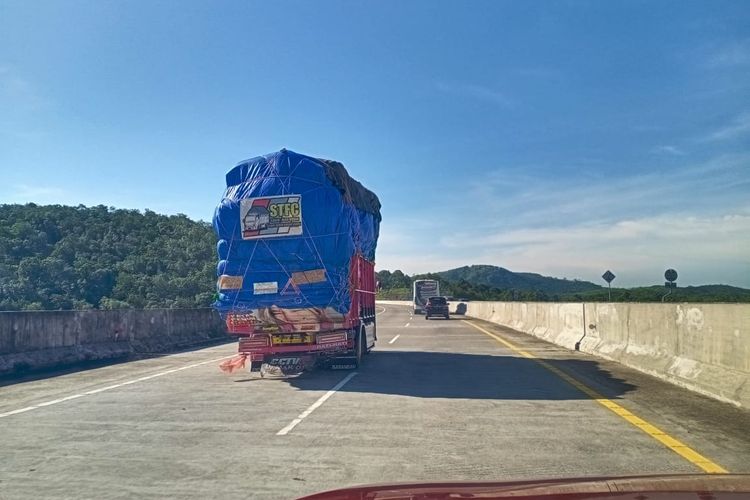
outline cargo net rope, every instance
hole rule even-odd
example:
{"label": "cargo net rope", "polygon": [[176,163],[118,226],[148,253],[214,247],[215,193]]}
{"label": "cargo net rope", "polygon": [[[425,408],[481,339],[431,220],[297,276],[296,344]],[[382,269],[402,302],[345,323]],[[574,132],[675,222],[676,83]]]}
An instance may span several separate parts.
{"label": "cargo net rope", "polygon": [[238,335],[251,335],[255,333],[286,333],[333,330],[349,328],[363,317],[374,317],[374,273],[373,264],[380,222],[380,205],[377,197],[348,176],[342,164],[283,151],[241,163],[227,174],[227,190],[215,212],[213,224],[218,237],[218,299],[214,305],[225,321],[229,332]]}

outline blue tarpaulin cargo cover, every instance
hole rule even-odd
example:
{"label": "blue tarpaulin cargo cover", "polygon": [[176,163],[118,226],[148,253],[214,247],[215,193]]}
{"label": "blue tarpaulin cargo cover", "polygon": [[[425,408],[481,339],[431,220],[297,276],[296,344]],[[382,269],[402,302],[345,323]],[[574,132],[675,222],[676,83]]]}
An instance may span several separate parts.
{"label": "blue tarpaulin cargo cover", "polygon": [[346,314],[351,304],[349,289],[349,268],[352,256],[358,253],[370,261],[374,261],[380,221],[380,203],[376,195],[351,178],[341,163],[314,158],[283,149],[277,152],[243,161],[227,173],[224,197],[215,210],[213,225],[218,237],[217,247],[219,260],[217,268],[219,298],[214,305],[221,313],[274,307],[283,308],[322,308]]}

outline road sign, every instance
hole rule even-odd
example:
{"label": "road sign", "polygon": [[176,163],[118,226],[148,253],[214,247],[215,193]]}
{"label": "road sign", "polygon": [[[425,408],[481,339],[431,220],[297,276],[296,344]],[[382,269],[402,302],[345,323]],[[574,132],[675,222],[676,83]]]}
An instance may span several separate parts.
{"label": "road sign", "polygon": [[607,283],[611,283],[615,278],[616,276],[609,270],[607,270],[602,276],[602,277]]}
{"label": "road sign", "polygon": [[609,270],[607,270],[602,276],[602,277],[608,284],[608,301],[611,302],[611,284],[612,280],[614,280],[616,276]]}
{"label": "road sign", "polygon": [[676,270],[670,268],[665,271],[664,276],[667,281],[665,283],[665,287],[669,289],[666,294],[662,298],[662,302],[665,302],[666,297],[672,293],[672,289],[676,288],[677,286],[675,282],[678,276]]}

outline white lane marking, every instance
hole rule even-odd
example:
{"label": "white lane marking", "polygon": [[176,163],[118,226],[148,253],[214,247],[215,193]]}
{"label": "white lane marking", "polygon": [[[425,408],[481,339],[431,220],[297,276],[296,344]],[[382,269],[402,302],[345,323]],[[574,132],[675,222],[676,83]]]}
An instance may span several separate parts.
{"label": "white lane marking", "polygon": [[0,413],[0,417],[2,417],[21,413],[26,412],[32,410],[36,408],[36,406],[29,406],[31,407],[27,407],[11,411],[1,414]]}
{"label": "white lane marking", "polygon": [[56,404],[63,402],[106,391],[147,380],[184,370],[234,357],[234,354],[232,355],[192,364],[146,376],[120,383],[93,390],[56,399],[40,403],[27,407],[2,413],[0,413],[0,418],[9,416]]}
{"label": "white lane marking", "polygon": [[405,325],[405,327],[409,327],[410,323],[408,321]]}
{"label": "white lane marking", "polygon": [[37,404],[36,407],[42,407],[51,405],[70,400],[85,396],[83,395],[85,394],[75,394],[70,396],[69,396],[49,401]]}
{"label": "white lane marking", "polygon": [[396,336],[391,339],[391,340],[387,343],[392,344],[400,337],[400,334],[397,334]]}
{"label": "white lane marking", "polygon": [[385,312],[386,312],[386,308],[382,306],[379,307],[382,307],[382,311],[376,313],[376,316],[381,314]]}
{"label": "white lane marking", "polygon": [[313,411],[319,407],[335,393],[339,390],[350,380],[357,375],[357,372],[353,372],[343,379],[330,390],[322,396],[307,409],[303,412],[295,419],[291,421],[288,425],[275,434],[280,436],[288,434],[295,427],[305,418],[310,415]]}

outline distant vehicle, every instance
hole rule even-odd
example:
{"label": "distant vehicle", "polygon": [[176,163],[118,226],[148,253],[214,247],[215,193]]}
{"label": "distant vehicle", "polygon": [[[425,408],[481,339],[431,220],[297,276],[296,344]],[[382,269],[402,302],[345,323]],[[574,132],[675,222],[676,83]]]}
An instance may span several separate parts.
{"label": "distant vehicle", "polygon": [[439,288],[439,282],[436,280],[426,280],[415,280],[413,284],[413,310],[414,314],[422,314],[428,299],[431,297],[440,295]]}
{"label": "distant vehicle", "polygon": [[449,304],[446,297],[439,296],[435,296],[428,299],[427,303],[425,306],[425,320],[435,316],[444,317],[445,319],[449,319]]}
{"label": "distant vehicle", "polygon": [[467,309],[467,305],[465,303],[461,302],[457,304],[455,314],[463,315],[466,314]]}

